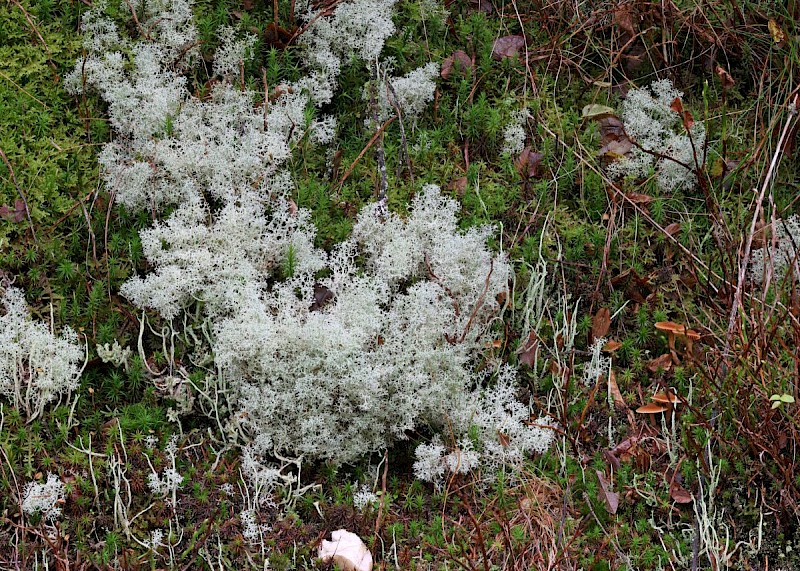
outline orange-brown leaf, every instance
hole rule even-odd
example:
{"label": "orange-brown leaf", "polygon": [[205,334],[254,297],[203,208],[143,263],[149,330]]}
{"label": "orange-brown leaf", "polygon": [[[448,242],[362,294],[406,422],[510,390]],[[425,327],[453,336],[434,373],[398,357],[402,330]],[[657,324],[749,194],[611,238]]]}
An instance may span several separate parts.
{"label": "orange-brown leaf", "polygon": [[600,308],[593,317],[592,322],[592,339],[598,339],[606,336],[610,328],[611,316],[609,308]]}

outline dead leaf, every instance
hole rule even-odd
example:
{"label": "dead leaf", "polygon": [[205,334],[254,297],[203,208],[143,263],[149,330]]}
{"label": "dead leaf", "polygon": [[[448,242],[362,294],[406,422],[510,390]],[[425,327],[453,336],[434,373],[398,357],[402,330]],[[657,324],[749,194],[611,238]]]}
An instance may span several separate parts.
{"label": "dead leaf", "polygon": [[612,369],[609,376],[608,383],[609,391],[611,395],[614,402],[615,407],[621,410],[627,408],[627,404],[626,404],[622,395],[618,387],[616,380],[616,375]]}
{"label": "dead leaf", "polygon": [[610,328],[611,316],[609,308],[600,308],[593,317],[591,334],[592,340],[598,339],[606,336]]}
{"label": "dead leaf", "polygon": [[611,339],[603,346],[602,350],[607,353],[612,353],[616,351],[623,346],[621,343],[615,340]]}
{"label": "dead leaf", "polygon": [[460,196],[464,195],[467,187],[468,181],[466,176],[455,179],[451,181],[448,186],[448,190],[454,191]]}
{"label": "dead leaf", "polygon": [[26,216],[26,210],[24,201],[21,199],[16,199],[15,203],[13,208],[6,205],[0,206],[0,217],[1,217],[16,223],[23,221]]}
{"label": "dead leaf", "polygon": [[634,456],[640,437],[635,435],[628,437],[612,449],[609,452],[622,461],[626,461],[630,459]]}
{"label": "dead leaf", "polygon": [[630,4],[619,4],[613,13],[613,23],[620,27],[620,28],[631,36],[636,36],[634,25],[635,20],[633,12],[633,6]]}
{"label": "dead leaf", "polygon": [[648,363],[647,367],[649,371],[655,373],[662,369],[665,372],[669,372],[672,367],[672,358],[671,354],[667,353],[660,356],[652,360]]}
{"label": "dead leaf", "polygon": [[619,503],[619,494],[612,491],[611,483],[607,480],[602,470],[596,470],[596,474],[598,478],[600,485],[601,496],[605,503],[609,514],[616,514]]}
{"label": "dead leaf", "polygon": [[679,223],[672,223],[665,227],[664,230],[665,233],[670,236],[673,236],[679,232],[681,228],[681,224]]}
{"label": "dead leaf", "polygon": [[685,110],[680,99],[681,98],[675,98],[670,106],[670,109],[681,115],[682,120],[684,128],[688,130],[693,126],[694,122],[693,117],[690,112]]}
{"label": "dead leaf", "polygon": [[319,283],[314,283],[314,301],[311,306],[310,311],[317,311],[323,308],[327,303],[329,301],[334,298],[333,292],[325,286]]}
{"label": "dead leaf", "polygon": [[497,430],[497,434],[501,444],[504,447],[508,447],[510,444],[510,437],[505,433]]}
{"label": "dead leaf", "polygon": [[514,160],[514,164],[521,178],[525,180],[529,178],[537,178],[541,177],[541,163],[544,157],[544,154],[539,152],[532,152],[529,147],[525,147],[518,157]]}
{"label": "dead leaf", "polygon": [[619,158],[625,155],[633,148],[633,144],[629,139],[625,131],[623,122],[615,115],[608,114],[595,116],[600,129],[601,139],[601,148],[598,154],[612,160]]}
{"label": "dead leaf", "polygon": [[608,106],[597,104],[589,104],[584,107],[582,111],[582,117],[590,119],[600,116],[607,115],[613,115],[614,109]]}
{"label": "dead leaf", "polygon": [[447,79],[455,72],[456,74],[463,75],[473,70],[473,66],[472,61],[468,54],[461,50],[458,50],[448,57],[443,61],[440,74],[443,79]]}
{"label": "dead leaf", "polygon": [[720,80],[724,91],[734,86],[735,82],[731,75],[725,69],[718,65],[717,64],[715,71]]}
{"label": "dead leaf", "polygon": [[471,3],[477,5],[478,10],[488,15],[490,15],[493,13],[494,9],[491,3],[487,0],[472,0]]}
{"label": "dead leaf", "polygon": [[673,479],[673,480],[670,484],[670,489],[669,493],[671,499],[677,503],[682,504],[687,504],[693,502],[693,497],[683,486]]}
{"label": "dead leaf", "polygon": [[525,46],[525,40],[523,36],[519,35],[511,35],[498,38],[495,41],[492,48],[492,57],[496,60],[500,60],[517,56],[521,50],[524,50]]}
{"label": "dead leaf", "polygon": [[520,363],[530,367],[534,367],[536,363],[538,352],[538,345],[539,343],[538,338],[534,332],[531,332],[526,342],[520,348],[518,352]]}
{"label": "dead leaf", "polygon": [[624,194],[630,201],[636,204],[645,206],[653,202],[654,198],[651,196],[640,193],[630,192]]}
{"label": "dead leaf", "polygon": [[786,40],[786,35],[779,25],[775,19],[770,19],[768,22],[768,28],[773,40],[777,44],[782,45]]}

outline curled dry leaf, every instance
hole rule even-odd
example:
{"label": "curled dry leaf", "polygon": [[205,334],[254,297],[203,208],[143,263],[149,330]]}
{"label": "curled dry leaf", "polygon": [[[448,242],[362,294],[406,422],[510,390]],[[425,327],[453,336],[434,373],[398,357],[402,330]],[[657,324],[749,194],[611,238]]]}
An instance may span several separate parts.
{"label": "curled dry leaf", "polygon": [[603,346],[602,350],[607,353],[613,353],[623,346],[621,343],[615,340],[611,339]]}
{"label": "curled dry leaf", "polygon": [[612,114],[602,114],[593,116],[598,121],[601,137],[601,148],[599,154],[613,160],[622,157],[633,148],[633,144],[628,137],[625,131],[623,122],[616,116]]}
{"label": "curled dry leaf", "polygon": [[498,38],[495,41],[492,48],[492,55],[493,59],[500,60],[517,56],[520,51],[524,51],[525,45],[525,40],[523,36],[519,35],[511,35]]}
{"label": "curled dry leaf", "polygon": [[353,533],[340,529],[332,533],[332,541],[323,540],[320,546],[318,556],[325,562],[332,562],[337,565],[344,571],[371,571],[373,560],[370,552],[360,538]]}
{"label": "curled dry leaf", "polygon": [[606,478],[602,470],[596,470],[596,473],[600,486],[601,495],[606,505],[609,514],[616,514],[619,503],[619,493],[613,492],[611,483]]}
{"label": "curled dry leaf", "polygon": [[440,74],[443,79],[447,79],[454,73],[461,75],[473,70],[473,64],[471,59],[468,54],[461,50],[458,50],[443,60]]}
{"label": "curled dry leaf", "polygon": [[729,89],[734,86],[735,82],[731,75],[721,66],[717,65],[715,71],[720,79],[723,89],[725,90]]}
{"label": "curled dry leaf", "polygon": [[773,40],[775,44],[782,45],[786,40],[786,35],[785,33],[775,19],[770,19],[768,22],[768,28]]}
{"label": "curled dry leaf", "polygon": [[616,376],[613,370],[609,374],[608,385],[610,394],[614,403],[615,407],[622,410],[628,407],[626,403],[618,387],[616,380]]}
{"label": "curled dry leaf", "polygon": [[582,111],[582,117],[589,119],[602,116],[609,115],[613,115],[614,109],[608,106],[603,105],[599,104],[589,104],[584,107]]}

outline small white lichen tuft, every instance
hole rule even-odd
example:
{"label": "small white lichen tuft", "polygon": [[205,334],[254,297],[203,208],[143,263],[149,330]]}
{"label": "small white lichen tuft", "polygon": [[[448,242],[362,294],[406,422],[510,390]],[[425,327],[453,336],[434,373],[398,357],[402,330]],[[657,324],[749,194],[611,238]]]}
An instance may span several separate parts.
{"label": "small white lichen tuft", "polygon": [[61,515],[62,511],[61,505],[65,502],[66,487],[57,475],[49,472],[46,483],[30,482],[26,485],[23,495],[22,508],[25,513],[29,515],[41,514],[46,520],[53,521]]}
{"label": "small white lichen tuft", "polygon": [[683,96],[668,79],[654,81],[648,88],[631,89],[623,103],[622,120],[628,137],[637,144],[625,155],[608,166],[608,173],[617,177],[627,176],[640,177],[647,176],[654,169],[659,187],[666,192],[693,188],[696,183],[695,169],[704,163],[706,132],[702,122],[695,122],[687,131],[684,127],[681,114],[672,109],[673,102]]}
{"label": "small white lichen tuft", "polygon": [[5,308],[5,314],[0,317],[0,393],[8,397],[12,405],[29,421],[39,417],[46,405],[67,395],[77,387],[82,369],[80,365],[84,357],[84,351],[79,343],[77,334],[68,326],[63,329],[61,337],[54,335],[44,323],[33,321],[21,289],[10,287],[4,291],[0,288],[0,301]]}

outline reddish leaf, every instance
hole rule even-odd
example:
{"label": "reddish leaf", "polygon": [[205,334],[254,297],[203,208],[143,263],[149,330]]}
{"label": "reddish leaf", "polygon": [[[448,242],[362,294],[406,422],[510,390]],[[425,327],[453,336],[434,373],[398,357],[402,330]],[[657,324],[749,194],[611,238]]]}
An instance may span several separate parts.
{"label": "reddish leaf", "polygon": [[596,470],[596,474],[598,478],[600,485],[601,496],[606,504],[607,509],[610,514],[616,514],[619,503],[619,494],[612,491],[612,487],[601,470]]}
{"label": "reddish leaf", "polygon": [[610,310],[607,308],[600,308],[594,316],[592,320],[592,328],[591,335],[593,340],[607,336],[610,327],[611,317]]}
{"label": "reddish leaf", "polygon": [[648,195],[633,192],[629,192],[625,195],[630,201],[636,204],[645,206],[653,202],[654,198]]}
{"label": "reddish leaf", "polygon": [[673,479],[673,480],[670,484],[670,498],[677,503],[682,504],[687,504],[693,502],[693,497],[683,486]]}
{"label": "reddish leaf", "polygon": [[688,130],[693,126],[694,122],[693,117],[690,112],[685,110],[680,99],[681,98],[675,98],[671,104],[670,109],[681,115],[682,120],[684,128]]}
{"label": "reddish leaf", "polygon": [[538,339],[535,333],[531,332],[525,344],[521,346],[518,353],[520,363],[531,367],[535,367],[536,359],[538,352]]}
{"label": "reddish leaf", "polygon": [[525,41],[523,36],[519,35],[512,35],[498,38],[493,44],[492,53],[492,57],[497,60],[500,60],[517,56],[521,50],[524,50],[525,46]]}
{"label": "reddish leaf", "polygon": [[665,233],[670,236],[673,236],[678,233],[681,227],[681,223],[672,223],[664,228]]}
{"label": "reddish leaf", "polygon": [[544,154],[539,152],[533,152],[526,146],[514,162],[515,166],[521,178],[525,179],[532,178],[537,178],[541,176],[541,163],[544,157]]}
{"label": "reddish leaf", "polygon": [[443,79],[448,79],[454,72],[457,74],[465,74],[469,71],[473,71],[473,66],[472,61],[468,54],[461,50],[458,50],[448,57],[443,61],[440,74]]}
{"label": "reddish leaf", "polygon": [[612,353],[618,350],[622,345],[621,343],[617,341],[612,339],[607,342],[602,348],[604,352],[608,353]]}
{"label": "reddish leaf", "polygon": [[13,208],[6,205],[0,206],[0,217],[10,220],[16,223],[23,221],[26,216],[25,202],[21,199],[16,199],[15,203]]}

